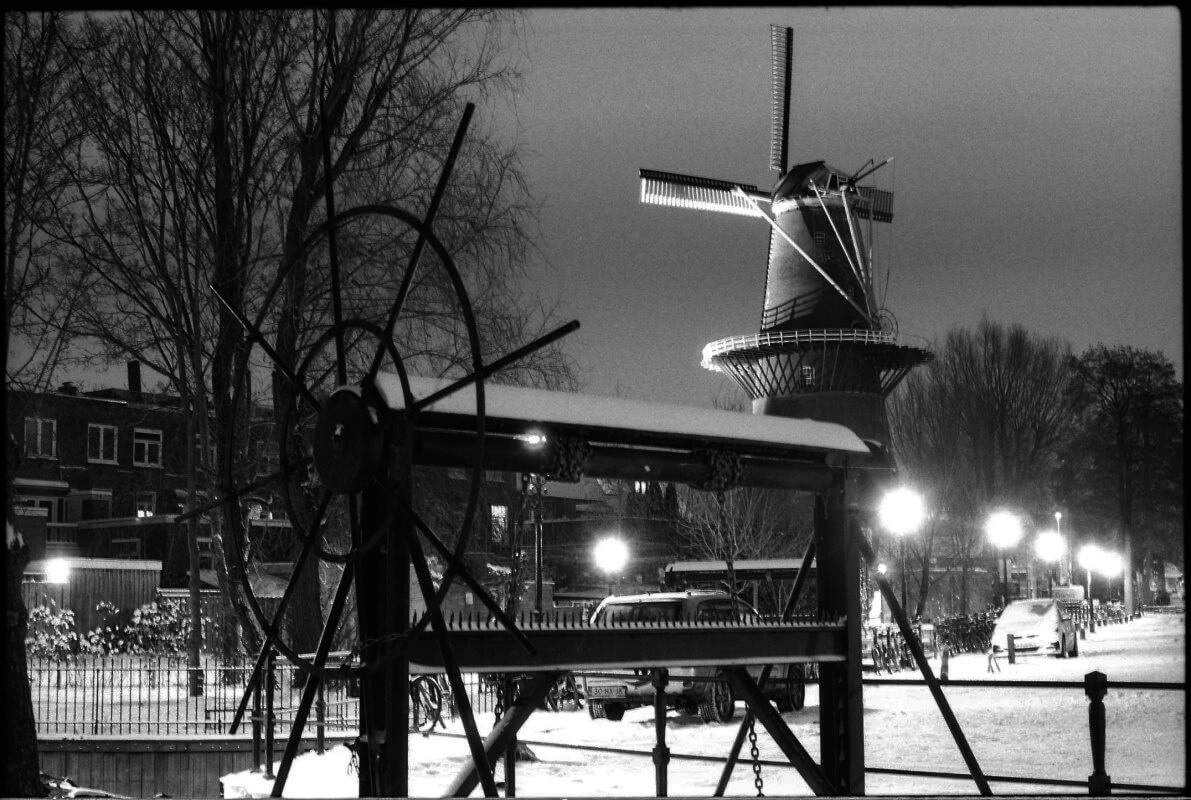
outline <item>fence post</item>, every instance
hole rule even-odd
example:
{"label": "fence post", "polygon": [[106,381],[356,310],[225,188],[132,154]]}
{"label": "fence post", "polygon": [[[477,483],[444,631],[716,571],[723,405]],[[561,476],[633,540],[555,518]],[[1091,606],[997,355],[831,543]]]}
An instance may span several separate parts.
{"label": "fence post", "polygon": [[264,678],[266,685],[265,738],[266,761],[265,766],[265,777],[270,780],[275,778],[272,768],[274,749],[274,697],[275,675],[275,652],[270,646],[266,661],[266,671]]}
{"label": "fence post", "polygon": [[1096,671],[1086,674],[1084,679],[1085,691],[1089,699],[1089,726],[1092,752],[1093,772],[1088,778],[1089,795],[1100,796],[1111,794],[1111,778],[1105,771],[1106,727],[1104,700],[1107,690],[1106,674]]}
{"label": "fence post", "polygon": [[253,762],[254,766],[252,772],[260,772],[262,768],[262,759],[261,736],[262,732],[261,721],[261,681],[259,677],[254,686],[253,691],[252,732]]}
{"label": "fence post", "polygon": [[1008,663],[1014,666],[1016,657],[1015,642],[1015,636],[1011,633],[1007,635],[1007,643]]}
{"label": "fence post", "polygon": [[940,682],[945,684],[949,678],[949,663],[950,647],[944,646],[941,653]]}
{"label": "fence post", "polygon": [[316,699],[315,703],[316,713],[316,752],[321,755],[324,751],[325,743],[324,731],[326,719],[326,705],[324,693],[324,681],[317,676],[312,675],[307,678],[318,680]]}

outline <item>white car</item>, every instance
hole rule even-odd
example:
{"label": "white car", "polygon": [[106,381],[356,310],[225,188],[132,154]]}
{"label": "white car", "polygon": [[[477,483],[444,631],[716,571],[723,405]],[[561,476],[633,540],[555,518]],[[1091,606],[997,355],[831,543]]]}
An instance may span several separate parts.
{"label": "white car", "polygon": [[1007,650],[1009,636],[1013,635],[1015,652],[1028,653],[1050,651],[1062,658],[1078,656],[1078,635],[1072,618],[1062,602],[1053,598],[1016,600],[1008,604],[996,622],[991,639],[993,652],[998,653]]}

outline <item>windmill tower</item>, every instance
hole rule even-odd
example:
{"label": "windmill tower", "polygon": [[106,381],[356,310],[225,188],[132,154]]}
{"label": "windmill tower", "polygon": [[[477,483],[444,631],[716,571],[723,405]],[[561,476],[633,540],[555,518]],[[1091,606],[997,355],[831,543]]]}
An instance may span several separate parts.
{"label": "windmill tower", "polygon": [[876,305],[871,254],[866,245],[863,225],[892,222],[892,193],[858,184],[892,159],[848,173],[818,160],[787,167],[787,134],[790,106],[792,29],[771,26],[773,89],[771,167],[780,174],[769,194],[752,185],[641,169],[641,202],[758,217],[771,226],[766,285],[760,331],[752,335],[736,336],[708,343],[703,350],[703,367],[729,375],[752,397],[754,413],[816,419],[844,424],[861,437],[889,446],[889,434],[883,399],[914,366],[934,358],[927,349],[898,344],[893,315]]}

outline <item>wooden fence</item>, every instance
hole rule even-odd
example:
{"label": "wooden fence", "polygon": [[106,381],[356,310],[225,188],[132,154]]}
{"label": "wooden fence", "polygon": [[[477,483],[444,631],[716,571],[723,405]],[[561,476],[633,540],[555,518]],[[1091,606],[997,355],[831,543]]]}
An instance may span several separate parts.
{"label": "wooden fence", "polygon": [[[251,737],[198,735],[143,738],[107,736],[89,736],[83,739],[43,734],[38,742],[41,771],[54,776],[68,776],[79,786],[99,788],[112,793],[132,797],[153,797],[158,794],[196,798],[220,796],[219,777],[248,768],[252,760],[253,744]],[[355,736],[336,737],[328,735],[327,747],[351,739]],[[303,740],[302,750],[313,749],[315,743],[313,738]]]}
{"label": "wooden fence", "polygon": [[66,558],[69,574],[64,583],[52,583],[41,581],[26,581],[21,584],[22,598],[27,608],[55,604],[62,609],[68,609],[74,612],[77,631],[82,634],[100,625],[104,616],[95,609],[99,601],[109,601],[121,610],[130,610],[155,600],[160,580],[161,562],[111,559],[92,559]]}

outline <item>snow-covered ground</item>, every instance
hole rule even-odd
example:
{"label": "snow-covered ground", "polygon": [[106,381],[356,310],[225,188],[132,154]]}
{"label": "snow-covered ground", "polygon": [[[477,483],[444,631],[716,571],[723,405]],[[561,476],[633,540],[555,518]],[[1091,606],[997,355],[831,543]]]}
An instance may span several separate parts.
{"label": "snow-covered ground", "polygon": [[[971,688],[951,686],[944,690],[980,766],[997,794],[1087,794],[1086,779],[1092,771],[1087,699],[1081,688]],[[517,763],[516,794],[525,797],[605,796],[655,796],[654,769],[649,753],[656,742],[651,708],[630,710],[620,722],[590,719],[585,711],[534,714],[519,734],[540,760]],[[976,653],[950,658],[950,679],[1055,680],[1080,682],[1095,669],[1114,681],[1185,682],[1185,620],[1182,614],[1163,614],[1100,628],[1081,642],[1078,659],[1028,656],[1011,666],[1001,659],[999,673],[989,674],[987,657]],[[1106,769],[1119,795],[1121,783],[1182,787],[1186,785],[1185,724],[1186,697],[1184,691],[1110,690],[1105,700],[1107,724]],[[913,769],[967,774],[965,764],[926,685],[864,686],[865,765],[870,768]],[[736,722],[704,725],[697,717],[670,712],[665,733],[672,757],[669,773],[669,796],[712,795],[722,768],[720,761],[682,759],[682,755],[722,758],[728,753],[744,708],[740,703]],[[469,757],[460,722],[449,723],[447,735],[411,736],[409,743],[411,796],[441,796]],[[286,797],[356,797],[356,781],[346,748],[337,747],[320,756],[310,753],[296,759],[284,793]],[[866,777],[866,794],[976,794],[974,781],[869,773]],[[819,733],[817,691],[809,686],[806,709],[782,715],[802,744],[817,760]],[[792,766],[761,765],[766,796],[812,794]],[[225,796],[267,796],[271,787],[260,775],[245,772],[223,777]],[[747,743],[726,794],[746,797],[756,795]],[[1000,782],[991,778],[1008,776],[1084,781],[1083,787]],[[757,726],[761,761],[785,760],[766,732]],[[477,719],[482,734],[490,729],[494,720],[490,714]],[[640,754],[578,749],[583,747],[633,750]],[[883,678],[915,678],[918,674],[904,671]],[[936,657],[931,665],[937,676],[940,664]],[[503,779],[502,766],[496,766],[496,779]]]}

